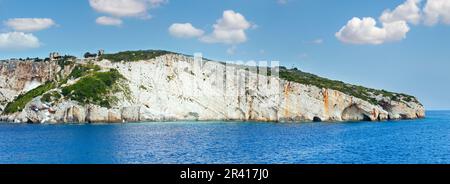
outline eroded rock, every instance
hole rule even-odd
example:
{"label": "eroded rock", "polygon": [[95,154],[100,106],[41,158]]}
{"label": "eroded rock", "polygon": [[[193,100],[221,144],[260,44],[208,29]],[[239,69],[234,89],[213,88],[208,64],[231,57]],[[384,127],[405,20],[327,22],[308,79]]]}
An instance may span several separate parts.
{"label": "eroded rock", "polygon": [[109,118],[109,110],[106,108],[93,105],[91,105],[88,107],[88,111],[87,115],[86,120],[91,123],[97,123],[108,122]]}
{"label": "eroded rock", "polygon": [[[221,63],[215,62],[208,62],[196,63],[193,58],[186,56],[173,54],[169,54],[147,61],[112,63],[106,60],[98,63],[103,70],[116,69],[125,77],[130,90],[128,94],[122,93],[115,94],[118,100],[117,104],[110,109],[93,105],[82,105],[66,99],[55,103],[48,107],[37,98],[30,102],[23,111],[12,115],[5,115],[0,118],[9,121],[39,123],[80,123],[89,122],[94,123],[117,122],[160,121],[195,120],[228,120],[251,121],[289,122],[312,121],[359,121],[363,120],[374,121],[392,119],[409,119],[425,117],[425,110],[421,104],[415,101],[405,102],[393,101],[382,97],[376,98],[381,104],[374,104],[336,90],[320,88],[315,86],[286,81],[274,76],[262,76],[240,69],[231,70]],[[12,66],[0,65],[0,86],[9,86],[0,90],[4,94],[3,98],[10,101],[21,91],[31,84],[34,79],[43,82],[53,79],[52,75],[44,74],[55,66],[48,67],[37,65],[33,69],[32,65],[19,64]],[[215,71],[225,71],[227,75],[236,74],[247,79],[228,77],[220,79],[220,75],[216,75]],[[26,74],[21,78],[16,76],[23,72],[36,72],[36,74]],[[267,88],[266,83],[280,86],[278,88]],[[17,77],[8,81],[8,77]]]}

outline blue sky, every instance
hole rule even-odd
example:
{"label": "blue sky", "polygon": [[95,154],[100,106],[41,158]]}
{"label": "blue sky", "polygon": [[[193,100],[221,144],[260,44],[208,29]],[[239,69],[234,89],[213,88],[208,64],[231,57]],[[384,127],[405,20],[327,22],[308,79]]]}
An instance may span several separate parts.
{"label": "blue sky", "polygon": [[[302,70],[330,78],[371,87],[412,94],[418,97],[428,109],[450,109],[450,83],[450,14],[450,0],[320,0],[188,0],[112,0],[116,1],[146,1],[135,6],[122,6],[118,9],[102,0],[84,0],[70,1],[48,0],[31,1],[27,0],[0,0],[0,41],[0,58],[25,57],[45,57],[52,51],[80,56],[87,51],[95,51],[102,48],[109,52],[142,49],[162,49],[189,54],[200,51],[208,58],[223,60],[276,60],[289,67],[297,67]],[[22,33],[16,37],[32,36],[34,45],[18,45],[14,50],[8,41],[12,33]],[[17,18],[39,18],[39,22],[34,21],[35,27],[24,27]],[[445,3],[437,8],[426,9],[427,3]],[[177,23],[180,25],[172,33],[168,28]],[[384,20],[380,17],[387,9],[391,9]],[[402,4],[406,5],[398,11],[394,10]],[[371,21],[376,22],[376,27],[370,25]],[[107,17],[102,21],[96,20],[100,17]],[[341,37],[335,34],[341,30]],[[226,37],[220,37],[222,32]],[[26,42],[32,37],[26,37]]]}

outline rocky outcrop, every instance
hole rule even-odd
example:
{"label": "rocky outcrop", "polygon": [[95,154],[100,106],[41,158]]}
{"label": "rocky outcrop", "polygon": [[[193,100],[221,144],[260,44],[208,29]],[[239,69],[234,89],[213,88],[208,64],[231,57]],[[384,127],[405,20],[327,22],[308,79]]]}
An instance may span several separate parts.
{"label": "rocky outcrop", "polygon": [[[141,120],[140,117],[141,112],[140,111],[140,107],[138,106],[129,106],[131,107],[126,107],[122,108],[122,110],[121,115],[123,120],[127,122],[137,122]],[[142,119],[143,121],[146,119]]]}
{"label": "rocky outcrop", "polygon": [[121,110],[115,109],[111,109],[110,111],[109,109],[108,116],[108,122],[113,123],[119,123],[123,122],[122,117],[120,111]]}
{"label": "rocky outcrop", "polygon": [[63,122],[86,122],[86,113],[84,108],[76,105],[73,106],[68,108],[65,113],[64,116]]}
{"label": "rocky outcrop", "polygon": [[20,94],[28,91],[48,81],[54,80],[57,76],[56,74],[59,69],[56,62],[39,62],[12,61],[8,62],[0,62],[0,109],[2,112],[8,102],[12,101],[16,96]]}
{"label": "rocky outcrop", "polygon": [[89,122],[95,123],[108,122],[109,120],[109,111],[107,108],[95,106],[89,106],[87,111],[87,115],[86,120]]}
{"label": "rocky outcrop", "polygon": [[425,116],[425,111],[424,107],[420,104],[413,102],[404,102],[390,101],[383,105],[383,106],[388,112],[388,118],[391,119],[409,119],[424,118]]}
{"label": "rocky outcrop", "polygon": [[[40,96],[30,102],[22,112],[2,116],[1,120],[8,121],[40,123],[115,122],[162,121],[189,120],[222,120],[283,122],[302,121],[375,121],[391,119],[412,119],[425,117],[425,111],[422,105],[416,101],[396,101],[381,97],[377,100],[384,103],[375,104],[347,94],[337,90],[317,87],[284,80],[276,76],[265,76],[237,67],[231,67],[219,62],[205,61],[197,61],[188,56],[173,54],[167,54],[151,60],[135,62],[120,62],[114,63],[104,60],[97,63],[103,69],[117,69],[126,79],[130,92],[129,97],[122,93],[115,94],[119,102],[110,108],[93,105],[82,105],[75,101],[61,100],[49,105],[41,102]],[[27,81],[37,80],[41,82],[52,79],[52,74],[45,75],[52,67],[43,67],[43,71],[35,72],[40,75],[31,74],[19,77],[15,76],[19,70],[12,68],[6,69],[4,65],[1,69],[0,85],[8,86],[2,92],[11,91],[10,96],[23,90]],[[21,83],[13,84],[7,80],[8,76]],[[11,102],[11,97],[3,99]]]}

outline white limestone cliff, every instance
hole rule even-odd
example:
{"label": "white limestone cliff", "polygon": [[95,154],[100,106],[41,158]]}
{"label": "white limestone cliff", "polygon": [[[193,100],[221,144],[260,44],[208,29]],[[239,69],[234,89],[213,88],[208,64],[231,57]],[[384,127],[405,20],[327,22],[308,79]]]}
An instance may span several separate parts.
{"label": "white limestone cliff", "polygon": [[[27,104],[23,111],[12,114],[3,114],[0,120],[12,122],[47,123],[60,123],[109,122],[113,123],[147,121],[171,121],[194,120],[204,121],[215,120],[257,121],[278,122],[329,121],[359,121],[363,120],[374,121],[393,119],[412,119],[425,117],[425,109],[421,104],[415,101],[396,101],[388,99],[379,99],[384,101],[382,106],[358,98],[333,89],[329,89],[287,81],[275,76],[265,76],[236,67],[228,68],[223,63],[210,61],[197,62],[191,57],[175,54],[168,54],[147,61],[129,62],[112,62],[105,60],[96,63],[103,69],[117,69],[126,79],[130,92],[128,99],[124,93],[115,94],[119,100],[113,108],[108,108],[91,105],[83,105],[73,100],[62,100],[49,107],[40,100],[41,96],[37,97]],[[36,80],[42,83],[55,77],[45,75],[51,71],[39,72],[34,72],[33,76],[24,76],[18,73],[20,69],[0,66],[0,85],[1,101],[10,102],[29,84]],[[10,81],[18,78],[24,78],[19,83]],[[28,68],[26,73],[31,73]],[[2,109],[7,104],[3,103]]]}

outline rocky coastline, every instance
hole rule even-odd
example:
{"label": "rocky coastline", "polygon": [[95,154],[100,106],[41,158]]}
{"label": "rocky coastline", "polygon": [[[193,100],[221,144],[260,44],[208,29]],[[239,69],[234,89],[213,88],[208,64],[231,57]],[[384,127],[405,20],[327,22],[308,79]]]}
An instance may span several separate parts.
{"label": "rocky coastline", "polygon": [[[221,62],[205,60],[198,62],[194,57],[168,52],[163,52],[150,58],[138,59],[132,61],[118,60],[110,55],[111,59],[104,57],[92,60],[78,60],[70,58],[41,62],[24,61],[0,63],[0,121],[19,123],[46,123],[50,124],[67,123],[119,123],[153,121],[253,121],[276,122],[334,121],[376,121],[425,118],[425,110],[422,104],[414,97],[408,95],[341,84],[347,88],[342,88],[333,83],[329,87],[305,83],[290,77],[286,74],[302,74],[293,70],[283,69],[281,75],[265,76],[238,66],[232,67],[233,75],[244,76],[242,81],[229,76],[230,67]],[[267,89],[266,83],[275,84],[280,88]],[[225,71],[218,81],[217,71]],[[360,93],[364,96],[352,96]]]}

